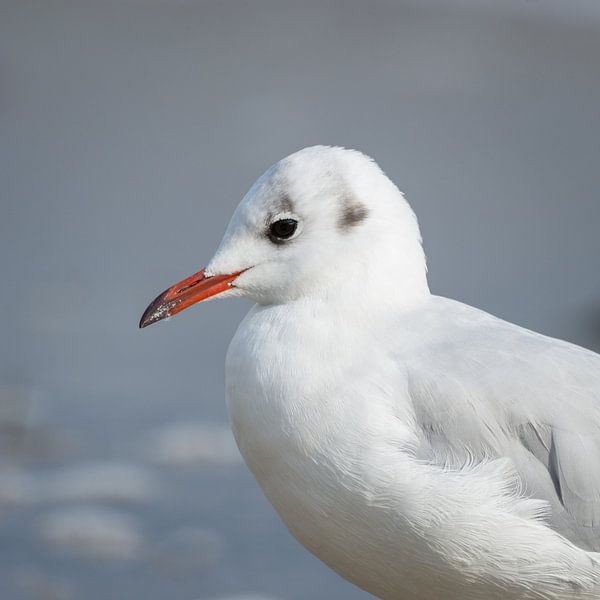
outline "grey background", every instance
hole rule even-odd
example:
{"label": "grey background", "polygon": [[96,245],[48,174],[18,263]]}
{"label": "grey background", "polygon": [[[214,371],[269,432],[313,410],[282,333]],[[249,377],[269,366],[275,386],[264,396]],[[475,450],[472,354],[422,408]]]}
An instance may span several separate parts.
{"label": "grey background", "polygon": [[[501,0],[325,1],[321,2],[154,0],[0,0],[0,251],[2,338],[0,349],[0,597],[10,599],[134,598],[195,600],[250,593],[287,600],[352,600],[366,597],[323,567],[290,537],[234,454],[224,431],[223,364],[227,343],[249,305],[241,301],[210,303],[141,333],[136,328],[141,312],[158,291],[201,267],[210,257],[234,207],[256,177],[281,156],[317,142],[355,147],[373,156],[406,193],[421,220],[434,292],[462,299],[518,323],[595,348],[600,348],[600,235],[600,4],[595,0]],[[170,461],[156,459],[157,440],[182,421],[208,435]],[[126,558],[101,542],[111,518],[121,518],[133,550]],[[141,480],[128,495],[121,479],[97,466],[125,467],[125,484]],[[80,517],[92,505],[97,521]],[[92,481],[84,475],[95,464]]]}

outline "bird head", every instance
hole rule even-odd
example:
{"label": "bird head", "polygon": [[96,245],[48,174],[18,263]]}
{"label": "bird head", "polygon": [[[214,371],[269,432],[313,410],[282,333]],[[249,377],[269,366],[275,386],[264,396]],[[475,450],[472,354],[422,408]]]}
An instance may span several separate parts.
{"label": "bird head", "polygon": [[212,298],[238,296],[247,297],[260,304],[278,304],[310,298],[326,301],[332,297],[356,303],[375,290],[382,289],[382,303],[390,298],[406,302],[427,293],[426,270],[419,229],[415,216],[402,194],[372,159],[357,151],[336,147],[316,146],[301,150],[283,159],[268,169],[252,186],[235,211],[217,251],[204,269],[171,287],[157,297],[146,310],[140,322],[141,328],[173,315],[198,302]]}

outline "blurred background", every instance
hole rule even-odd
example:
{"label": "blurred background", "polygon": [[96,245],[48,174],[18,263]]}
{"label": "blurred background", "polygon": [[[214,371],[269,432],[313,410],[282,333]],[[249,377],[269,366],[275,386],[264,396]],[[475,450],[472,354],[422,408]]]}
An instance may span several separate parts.
{"label": "blurred background", "polygon": [[406,193],[420,219],[429,259],[432,290],[455,297],[531,328],[600,349],[600,109],[600,3],[596,0],[336,0],[286,2],[281,0],[0,0],[0,254],[2,331],[0,349],[0,597],[4,600],[103,600],[110,598],[157,600],[357,600],[368,597],[325,568],[291,539],[242,463],[228,430],[223,395],[223,363],[227,344],[249,305],[241,301],[210,303],[142,332],[136,328],[141,312],[158,292],[207,263],[235,206],[256,177],[281,156],[315,143],[354,146],[373,156]]}

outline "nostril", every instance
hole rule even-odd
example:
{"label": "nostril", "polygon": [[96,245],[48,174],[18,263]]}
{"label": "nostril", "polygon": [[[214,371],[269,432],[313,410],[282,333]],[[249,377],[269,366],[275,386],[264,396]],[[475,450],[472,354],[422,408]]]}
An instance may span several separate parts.
{"label": "nostril", "polygon": [[197,280],[183,287],[179,288],[176,292],[176,294],[180,294],[191,288],[191,287],[197,283],[198,283],[199,280]]}
{"label": "nostril", "polygon": [[178,295],[186,291],[201,282],[204,278],[196,278],[196,279],[176,290],[176,295]]}

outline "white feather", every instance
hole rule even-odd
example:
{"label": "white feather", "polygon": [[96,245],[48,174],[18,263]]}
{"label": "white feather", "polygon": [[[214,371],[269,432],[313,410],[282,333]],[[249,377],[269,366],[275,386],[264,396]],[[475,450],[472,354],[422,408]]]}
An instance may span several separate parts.
{"label": "white feather", "polygon": [[[374,595],[387,600],[560,600],[600,598],[600,551],[600,357],[578,347],[529,332],[460,303],[431,295],[427,286],[425,260],[416,218],[400,192],[372,161],[356,151],[315,146],[282,160],[258,180],[240,205],[208,270],[215,274],[247,270],[235,281],[235,294],[251,297],[258,303],[240,325],[227,355],[227,397],[233,430],[241,452],[269,500],[297,539],[338,573]],[[288,243],[274,246],[264,234],[270,218],[284,213],[298,219],[300,229]],[[350,201],[365,209],[366,218],[344,224],[343,211]]]}

